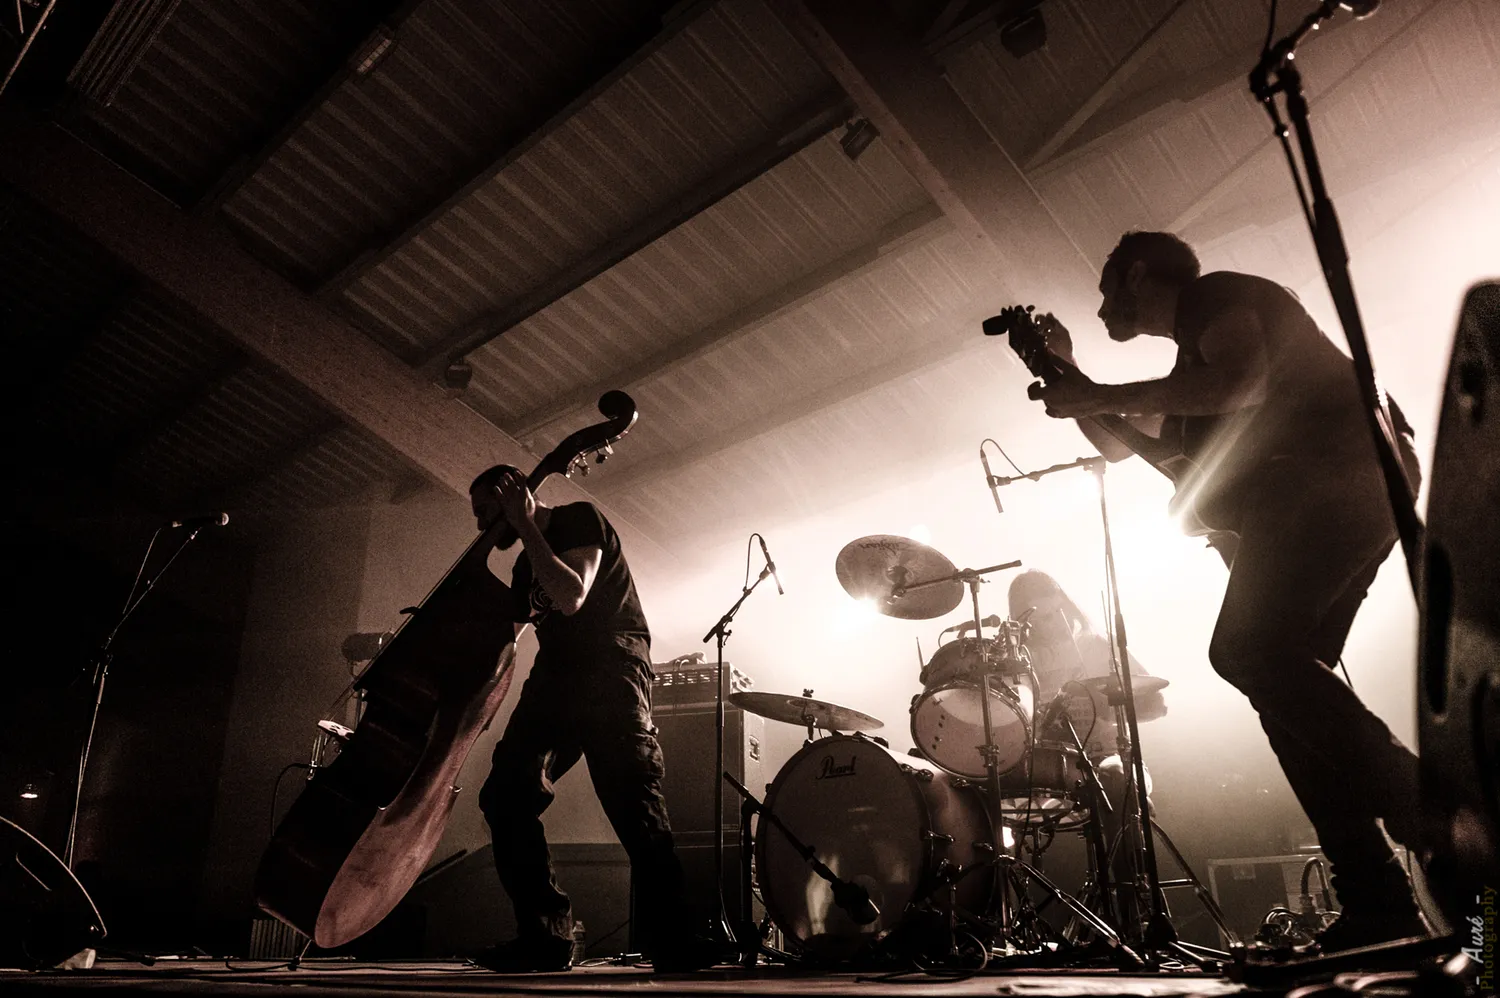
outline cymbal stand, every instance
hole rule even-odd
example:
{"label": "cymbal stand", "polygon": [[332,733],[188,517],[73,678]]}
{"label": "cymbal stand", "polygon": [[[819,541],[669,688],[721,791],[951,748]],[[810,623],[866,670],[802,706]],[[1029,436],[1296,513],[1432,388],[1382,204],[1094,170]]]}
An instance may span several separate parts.
{"label": "cymbal stand", "polygon": [[[704,637],[704,643],[716,638],[715,729],[716,773],[725,771],[725,735],[726,719],[724,701],[725,677],[724,647],[732,632],[729,627],[740,608],[759,584],[773,573],[768,562],[753,583],[742,587],[741,594]],[[724,806],[723,782],[716,778],[714,782],[714,827],[713,831],[714,879],[718,901],[718,913],[715,919],[715,933],[727,945],[738,947],[739,941],[727,919],[727,907],[724,897],[724,830],[723,826]]]}

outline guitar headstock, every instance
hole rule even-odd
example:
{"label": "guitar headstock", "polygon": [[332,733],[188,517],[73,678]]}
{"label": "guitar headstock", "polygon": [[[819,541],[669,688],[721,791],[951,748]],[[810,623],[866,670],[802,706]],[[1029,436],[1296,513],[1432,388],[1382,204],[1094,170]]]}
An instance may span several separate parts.
{"label": "guitar headstock", "polygon": [[638,417],[638,410],[632,398],[624,391],[612,390],[600,397],[598,407],[605,420],[571,433],[547,454],[528,478],[528,484],[534,492],[552,473],[568,476],[580,468],[587,472],[587,459],[594,454],[600,464],[612,453],[612,445],[628,432]]}
{"label": "guitar headstock", "polygon": [[1016,305],[1005,308],[997,315],[983,321],[982,328],[986,335],[997,335],[1008,334],[1010,345],[1031,374],[1044,378],[1052,369],[1045,336],[1034,317],[1035,306],[1029,305],[1024,306]]}

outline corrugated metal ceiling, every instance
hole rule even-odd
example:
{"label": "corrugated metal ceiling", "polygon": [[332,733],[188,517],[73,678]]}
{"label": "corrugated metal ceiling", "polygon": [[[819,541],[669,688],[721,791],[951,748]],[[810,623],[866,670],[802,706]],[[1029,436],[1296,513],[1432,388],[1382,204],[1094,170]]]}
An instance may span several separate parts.
{"label": "corrugated metal ceiling", "polygon": [[[669,216],[688,191],[732,168],[789,117],[830,90],[830,78],[760,0],[723,0],[678,8],[676,28],[661,28],[664,5],[607,0],[561,5],[534,0],[422,0],[403,9],[390,51],[367,75],[350,74],[225,203],[224,215],[274,268],[324,293],[380,343],[408,358],[423,355],[488,314],[492,320],[615,244],[628,247],[615,261],[472,353],[471,406],[541,449],[591,414],[556,403],[626,372],[646,416],[614,464],[631,516],[668,523],[681,494],[674,454],[737,484],[708,504],[720,521],[755,502],[789,502],[798,490],[753,484],[800,478],[870,418],[868,400],[878,394],[881,414],[936,419],[917,379],[874,390],[882,370],[909,370],[923,338],[963,339],[954,323],[1006,292],[956,237],[919,225],[931,202],[882,139],[852,163],[832,136],[821,138],[707,209],[632,252],[626,236]],[[1017,60],[993,33],[944,57],[948,81],[1017,162],[1059,145],[1066,155],[1031,171],[1037,191],[1086,254],[1099,260],[1123,229],[1183,224],[1200,239],[1220,241],[1268,205],[1290,205],[1290,186],[1263,114],[1239,84],[1262,40],[1267,2],[1140,0],[1111,5],[1051,0],[1048,49]],[[187,189],[206,190],[310,83],[349,6],[273,2],[250,9],[222,0],[185,0],[98,124]],[[1477,0],[1412,0],[1309,43],[1303,59],[1331,180],[1362,187],[1420,160],[1430,142],[1478,141],[1500,113],[1496,6]],[[256,501],[332,501],[405,473],[402,462],[246,371],[185,410],[153,459],[153,476],[186,484],[194,448],[221,481],[261,467]],[[503,153],[541,107],[580,92],[609,68],[599,57],[623,31],[662,38],[518,154]],[[121,359],[113,385],[108,364],[90,373],[92,390],[120,395],[103,412],[129,410],[135,376]],[[923,235],[875,259],[882,233],[909,220]],[[788,409],[800,414],[796,429],[764,434]],[[226,435],[215,431],[231,410],[251,423]],[[182,374],[158,367],[165,394]],[[1099,133],[1141,112],[1142,123]],[[724,443],[734,455],[702,458]],[[1115,71],[1134,52],[1128,77]]]}

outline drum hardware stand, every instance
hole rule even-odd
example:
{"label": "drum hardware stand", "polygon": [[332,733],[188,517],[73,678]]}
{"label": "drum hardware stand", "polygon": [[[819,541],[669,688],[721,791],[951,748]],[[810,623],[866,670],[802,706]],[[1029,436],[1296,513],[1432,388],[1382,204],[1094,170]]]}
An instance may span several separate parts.
{"label": "drum hardware stand", "polygon": [[1121,924],[1115,909],[1110,861],[1111,850],[1104,840],[1101,813],[1115,813],[1093,761],[1089,758],[1085,746],[1070,717],[1063,713],[1061,720],[1079,755],[1079,767],[1084,776],[1084,784],[1088,787],[1092,829],[1088,834],[1090,855],[1095,868],[1093,882],[1085,891],[1093,890],[1098,892],[1098,902],[1101,916],[1113,924]]}
{"label": "drum hardware stand", "polygon": [[[1036,867],[1005,852],[1003,844],[1004,824],[1001,809],[1004,794],[997,755],[1000,750],[995,743],[992,713],[990,708],[991,678],[994,673],[989,645],[982,642],[978,645],[981,656],[981,682],[980,699],[985,741],[981,748],[991,789],[995,795],[994,843],[988,845],[992,857],[984,863],[993,865],[996,885],[996,895],[1000,903],[999,924],[1002,939],[1010,930],[1011,916],[1007,891],[1009,882],[1024,873],[1096,930],[1107,943],[1137,967],[1145,963],[1111,926],[1050,880]],[[976,635],[982,634],[978,590],[985,574],[1021,566],[1020,559],[981,569],[964,569],[942,578],[929,580],[893,590],[892,597],[898,597],[908,591],[954,579],[962,581],[969,587]],[[979,867],[972,867],[958,875],[966,875]],[[1002,680],[1002,690],[1009,690]],[[1030,736],[1034,742],[1034,726]]]}
{"label": "drum hardware stand", "polygon": [[80,752],[74,796],[63,859],[69,870],[73,870],[77,831],[86,772],[116,638],[120,631],[182,552],[197,537],[205,523],[221,521],[194,520],[187,524],[189,531],[161,568],[142,585],[141,581],[147,561],[163,528],[158,528],[148,545],[121,613],[102,644],[91,660],[92,675],[91,684],[94,688],[94,698],[89,722]]}
{"label": "drum hardware stand", "polygon": [[[740,608],[759,584],[772,574],[769,560],[752,584],[742,588],[742,593],[702,639],[704,643],[716,638],[717,651],[715,693],[715,720],[716,772],[723,773],[725,769],[725,748],[724,741],[726,722],[724,699],[725,675],[724,647],[732,632],[729,627]],[[718,913],[715,918],[715,933],[723,943],[739,948],[740,943],[728,923],[723,884],[724,870],[724,802],[722,781],[714,780],[714,836],[713,840],[715,885],[718,902]],[[742,851],[748,844],[741,842]]]}

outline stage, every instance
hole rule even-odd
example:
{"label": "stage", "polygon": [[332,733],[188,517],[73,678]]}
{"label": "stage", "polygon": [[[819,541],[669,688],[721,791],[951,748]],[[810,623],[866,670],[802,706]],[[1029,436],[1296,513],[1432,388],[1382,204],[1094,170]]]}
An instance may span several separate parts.
{"label": "stage", "polygon": [[78,991],[134,992],[144,994],[238,996],[265,995],[268,988],[289,987],[301,998],[398,994],[447,995],[571,995],[575,994],[860,996],[905,995],[1019,995],[1052,998],[1068,996],[1165,996],[1280,995],[1286,990],[1260,990],[1196,971],[1167,972],[1145,975],[1098,971],[987,971],[973,976],[834,972],[775,966],[747,970],[728,968],[673,975],[654,975],[647,965],[623,966],[608,961],[592,961],[561,974],[498,975],[459,961],[369,962],[310,958],[293,971],[283,962],[204,959],[160,960],[149,966],[129,961],[101,960],[90,971],[0,972],[0,987],[10,993],[56,994]]}

